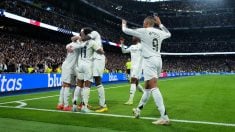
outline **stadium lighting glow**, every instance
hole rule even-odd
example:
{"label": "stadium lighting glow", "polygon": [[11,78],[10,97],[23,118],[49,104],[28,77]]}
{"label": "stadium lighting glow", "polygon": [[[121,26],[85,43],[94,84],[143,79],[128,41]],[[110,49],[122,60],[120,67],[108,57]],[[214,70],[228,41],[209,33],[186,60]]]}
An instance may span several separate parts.
{"label": "stadium lighting glow", "polygon": [[[79,33],[68,30],[51,25],[47,24],[34,20],[30,19],[20,16],[7,12],[4,10],[0,9],[0,16],[4,16],[8,18],[12,19],[26,23],[36,26],[48,29],[55,31],[60,32],[67,34],[75,35],[79,35]],[[235,52],[208,52],[204,53],[161,53],[161,55],[181,55],[179,56],[186,55],[213,55],[230,54],[235,54]],[[117,47],[119,47],[121,46],[120,43],[116,43],[104,40],[102,40],[103,43]],[[126,45],[125,48],[127,47]]]}
{"label": "stadium lighting glow", "polygon": [[137,1],[150,2],[154,2],[167,1],[172,1],[170,0],[137,0]]}

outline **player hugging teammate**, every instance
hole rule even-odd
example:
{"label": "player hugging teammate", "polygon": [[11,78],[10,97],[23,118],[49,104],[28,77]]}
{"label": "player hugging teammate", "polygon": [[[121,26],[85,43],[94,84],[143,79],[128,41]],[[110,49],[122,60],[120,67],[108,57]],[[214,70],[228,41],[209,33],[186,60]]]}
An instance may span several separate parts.
{"label": "player hugging teammate", "polygon": [[[92,112],[88,107],[88,103],[90,92],[91,83],[93,82],[93,78],[94,76],[96,86],[97,86],[99,98],[99,102],[100,108],[95,112],[103,112],[108,111],[105,100],[105,95],[104,88],[101,82],[101,79],[105,65],[105,58],[100,36],[98,32],[94,31],[90,28],[83,28],[80,33],[80,36],[75,36],[71,38],[73,42],[66,46],[67,52],[67,56],[62,66],[62,81],[63,83],[60,92],[59,102],[56,109],[67,111],[72,111],[70,110],[77,111],[78,109],[78,96],[82,95],[81,96],[81,100],[82,104],[81,111],[84,112]],[[77,84],[74,92],[73,103],[73,108],[69,105],[68,101],[69,97],[69,90],[73,81],[73,76],[76,76],[76,80]],[[96,67],[93,66],[96,65]]]}
{"label": "player hugging teammate", "polygon": [[[136,87],[143,91],[144,91],[141,99],[137,108],[133,109],[134,116],[139,119],[141,111],[142,110],[152,94],[155,103],[160,113],[160,118],[156,121],[152,122],[153,124],[162,125],[166,125],[171,124],[165,108],[162,95],[159,89],[157,81],[160,75],[162,68],[162,61],[160,53],[161,45],[163,40],[170,37],[171,33],[161,23],[160,18],[156,16],[149,16],[144,19],[143,28],[139,28],[134,30],[127,27],[127,22],[124,20],[122,20],[122,31],[129,35],[134,36],[133,41],[134,45],[127,49],[126,50],[123,46],[124,41],[122,41],[122,52],[124,53],[131,52],[132,63],[131,80],[130,96],[129,100],[125,104],[129,105],[133,103],[133,99]],[[77,98],[81,92],[82,112],[91,112],[88,108],[88,103],[90,91],[91,84],[94,76],[96,85],[98,89],[99,95],[99,101],[100,109],[96,112],[104,112],[108,110],[105,101],[104,87],[101,83],[101,78],[103,73],[105,61],[104,52],[102,47],[100,35],[96,32],[89,28],[83,28],[79,36],[72,37],[72,43],[66,46],[68,53],[67,57],[64,62],[62,68],[62,79],[63,83],[62,87],[60,91],[59,103],[56,109],[71,110],[68,102],[69,94],[69,90],[71,86],[72,82],[72,78],[76,73],[77,79],[77,85],[74,93],[73,104],[73,111],[77,111]],[[145,90],[142,90],[140,85],[138,85],[138,79],[140,78],[140,74],[142,70],[142,58],[143,60],[143,69],[145,85]],[[155,25],[159,26],[159,28],[154,28]],[[76,68],[78,72],[74,72]],[[78,66],[75,66],[77,62]]]}

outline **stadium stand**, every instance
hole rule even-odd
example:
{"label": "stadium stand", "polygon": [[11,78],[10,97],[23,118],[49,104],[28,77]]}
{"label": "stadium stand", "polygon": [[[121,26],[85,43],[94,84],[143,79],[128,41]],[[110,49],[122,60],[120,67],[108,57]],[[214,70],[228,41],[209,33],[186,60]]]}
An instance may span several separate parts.
{"label": "stadium stand", "polygon": [[109,11],[113,14],[121,17],[141,25],[144,18],[147,15],[153,14],[155,11],[160,16],[163,22],[166,26],[171,28],[188,27],[192,28],[193,27],[217,26],[234,26],[235,21],[234,12],[234,7],[235,3],[231,0],[227,0],[227,1],[223,3],[220,1],[214,1],[208,2],[200,1],[165,1],[152,3],[129,0],[123,0],[119,1],[111,0],[104,0],[102,3],[97,0],[82,0],[88,2],[91,4],[104,9],[105,10]]}
{"label": "stadium stand", "polygon": [[[104,0],[101,5],[97,0],[82,0],[83,3],[95,5],[113,14],[127,19],[134,23],[140,24],[145,16],[154,12],[157,11],[161,17],[163,22],[167,27],[171,27],[172,37],[164,42],[163,41],[162,50],[164,52],[184,53],[203,52],[235,52],[234,10],[233,1],[230,1],[226,4],[214,4],[213,6],[221,9],[214,12],[214,8],[210,8],[209,4],[198,2],[182,2],[182,1],[149,3],[145,2],[127,1],[122,0],[117,3],[113,0],[110,1]],[[27,67],[34,66],[37,72],[44,72],[46,65],[55,69],[59,66],[65,57],[66,52],[64,48],[65,44],[57,40],[51,41],[47,39],[39,38],[35,39],[25,35],[18,35],[15,33],[1,31],[1,58],[0,71],[11,72],[19,71],[19,64],[21,68],[20,72],[27,72]],[[0,7],[12,13],[29,18],[70,30],[78,31],[85,26],[90,26],[99,31],[104,39],[119,43],[119,39],[122,35],[120,28],[120,19],[113,19],[113,22],[106,19],[98,20],[94,17],[90,18],[81,12],[70,11],[53,4],[53,1],[48,2],[43,0],[35,1],[27,1],[5,0],[1,2]],[[163,56],[163,68],[167,71],[206,71],[210,72],[221,71],[234,71],[234,55],[223,55],[221,56],[214,56],[202,57],[198,56],[194,57],[171,57]],[[125,69],[124,65],[129,55],[122,55],[119,48],[109,47],[105,45],[105,49],[108,62],[106,67],[109,71],[114,72]],[[146,8],[154,10],[147,13],[143,10],[141,10]],[[131,7],[126,3],[132,2]],[[127,44],[131,43],[127,37]],[[144,6],[145,8],[139,8],[140,6]],[[16,56],[21,58],[16,60]],[[95,12],[93,10],[86,12]]]}

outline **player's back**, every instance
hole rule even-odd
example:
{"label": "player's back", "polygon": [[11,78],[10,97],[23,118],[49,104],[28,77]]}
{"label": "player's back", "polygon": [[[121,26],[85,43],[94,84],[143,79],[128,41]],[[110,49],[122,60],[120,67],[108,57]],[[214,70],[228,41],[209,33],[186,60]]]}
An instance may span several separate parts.
{"label": "player's back", "polygon": [[[101,47],[103,48],[101,36],[97,31],[92,31],[89,35],[92,39],[93,40]],[[103,54],[99,54],[95,52],[94,54],[94,58],[100,59],[104,57],[104,55]]]}
{"label": "player's back", "polygon": [[87,61],[91,62],[93,60],[93,56],[96,50],[100,48],[100,46],[93,40],[89,40],[85,42],[84,41],[85,45],[82,49],[81,47],[79,55],[79,60],[83,61]]}
{"label": "player's back", "polygon": [[123,32],[129,35],[135,36],[141,39],[142,49],[142,55],[145,59],[146,58],[153,56],[159,56],[160,58],[160,53],[161,45],[163,40],[170,37],[171,35],[171,34],[161,23],[159,26],[160,29],[154,28],[155,27],[139,28],[134,30],[132,29],[127,28],[125,24],[123,24],[122,27]]}
{"label": "player's back", "polygon": [[141,60],[142,56],[140,55],[142,54],[141,49],[141,44],[139,43],[135,45],[131,45],[130,49],[131,57],[131,62],[133,66],[138,64]]}
{"label": "player's back", "polygon": [[148,28],[142,28],[141,31],[142,34],[144,34],[140,37],[142,45],[142,53],[143,57],[160,56],[160,53],[162,41],[166,38],[167,38],[165,32],[164,32],[161,30],[156,28],[150,27]]}
{"label": "player's back", "polygon": [[[62,63],[67,65],[65,66],[69,68],[70,68],[74,66],[76,63],[78,57],[79,49],[75,49],[75,50],[71,52],[67,52],[67,55],[64,62]],[[66,47],[72,45],[76,44],[75,43],[71,43],[66,46]]]}

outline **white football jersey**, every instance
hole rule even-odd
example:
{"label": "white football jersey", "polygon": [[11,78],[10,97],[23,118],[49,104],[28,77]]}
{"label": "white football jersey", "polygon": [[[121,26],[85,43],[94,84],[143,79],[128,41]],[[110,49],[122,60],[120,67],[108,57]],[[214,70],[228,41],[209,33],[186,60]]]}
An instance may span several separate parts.
{"label": "white football jersey", "polygon": [[[103,48],[101,37],[101,36],[97,31],[93,31],[89,34],[88,35],[90,38],[91,36],[91,39],[95,41],[99,46]],[[100,59],[104,58],[104,55],[103,54],[99,54],[95,52],[94,54],[94,58],[96,59]]]}
{"label": "white football jersey", "polygon": [[130,53],[131,55],[131,66],[134,67],[138,67],[138,69],[141,64],[142,66],[142,58],[143,60],[141,49],[141,44],[139,43],[135,44],[137,45],[132,45],[129,47],[125,49],[123,43],[121,46],[123,54],[124,53]]}
{"label": "white football jersey", "polygon": [[102,48],[99,46],[101,45],[97,44],[94,40],[89,40],[83,43],[85,44],[84,47],[79,49],[80,50],[79,57],[79,62],[80,60],[83,61],[93,61],[94,52],[95,54],[97,50]]}
{"label": "white football jersey", "polygon": [[141,39],[142,49],[142,55],[145,59],[146,58],[153,56],[160,56],[160,52],[161,46],[163,40],[170,37],[171,35],[171,33],[161,24],[159,27],[161,28],[159,29],[152,27],[146,28],[130,29],[126,27],[127,26],[123,24],[122,27],[123,32],[129,35],[134,36],[135,36]]}
{"label": "white football jersey", "polygon": [[71,68],[76,64],[78,57],[79,52],[79,48],[85,47],[83,46],[85,45],[78,42],[72,42],[66,45],[66,49],[71,46],[73,50],[73,52],[67,52],[67,55],[64,62],[63,63],[64,65],[65,63],[67,68]]}

